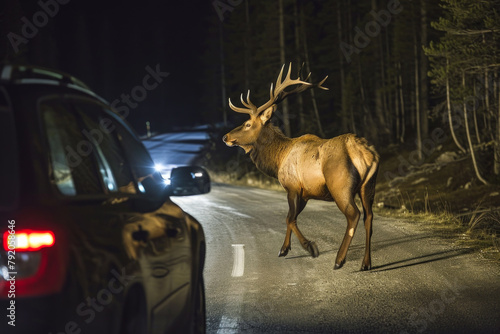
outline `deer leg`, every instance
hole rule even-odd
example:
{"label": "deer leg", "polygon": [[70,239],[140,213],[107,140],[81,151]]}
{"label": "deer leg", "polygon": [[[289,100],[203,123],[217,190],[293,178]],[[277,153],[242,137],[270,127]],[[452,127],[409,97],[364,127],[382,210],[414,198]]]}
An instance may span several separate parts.
{"label": "deer leg", "polygon": [[287,231],[283,245],[280,251],[279,256],[286,256],[288,252],[291,248],[291,234],[292,230],[297,237],[303,248],[307,250],[313,257],[317,257],[319,253],[318,249],[315,243],[308,240],[304,237],[300,231],[297,226],[297,217],[302,211],[305,207],[307,203],[300,195],[296,194],[290,194],[289,192],[288,196],[289,210],[286,221],[287,225]]}
{"label": "deer leg", "polygon": [[287,229],[284,242],[281,249],[279,253],[279,257],[283,257],[286,256],[291,248],[291,235],[294,224],[296,227],[296,221],[298,214],[302,211],[305,206],[305,202],[302,206],[301,203],[299,194],[294,194],[288,193],[288,197],[289,211],[286,220]]}
{"label": "deer leg", "polygon": [[299,229],[297,225],[297,216],[302,212],[308,202],[299,195],[296,195],[289,199],[289,203],[293,200],[296,210],[293,221],[292,219],[289,225],[296,236],[298,238],[301,245],[304,249],[310,253],[312,257],[319,257],[319,252],[318,247],[314,241],[310,241],[306,239]]}
{"label": "deer leg", "polygon": [[[339,203],[337,200],[337,204],[339,208],[347,218],[347,228],[342,242],[336,258],[335,263],[334,269],[340,269],[344,264],[346,259],[346,255],[354,234],[359,220],[360,214],[359,210],[355,204],[352,196],[348,196],[347,200]],[[336,198],[342,198],[341,196]]]}
{"label": "deer leg", "polygon": [[363,200],[364,218],[364,222],[366,234],[365,256],[364,257],[361,268],[361,271],[370,270],[371,268],[371,243],[372,229],[373,213],[370,205],[364,203]]}
{"label": "deer leg", "polygon": [[310,241],[304,237],[300,230],[298,228],[296,222],[292,225],[292,230],[299,240],[299,241],[304,249],[310,253],[313,258],[318,257],[319,255],[319,250],[315,242],[314,241]]}
{"label": "deer leg", "polygon": [[363,271],[371,269],[371,238],[373,231],[372,229],[373,215],[372,207],[374,199],[375,191],[375,185],[376,175],[361,187],[360,196],[362,202],[364,213],[364,222],[366,233],[366,238],[365,255],[362,263],[361,270]]}
{"label": "deer leg", "polygon": [[285,257],[291,249],[291,234],[292,230],[289,224],[287,222],[287,228],[284,242],[281,249],[279,253],[279,257]]}

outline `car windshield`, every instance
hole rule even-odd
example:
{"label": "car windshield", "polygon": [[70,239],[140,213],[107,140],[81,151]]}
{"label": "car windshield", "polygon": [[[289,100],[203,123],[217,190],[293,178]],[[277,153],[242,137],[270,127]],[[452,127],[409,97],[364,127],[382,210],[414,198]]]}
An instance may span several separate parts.
{"label": "car windshield", "polygon": [[0,166],[0,211],[5,211],[12,210],[16,208],[19,195],[19,167],[17,145],[14,119],[11,111],[8,106],[5,92],[0,86],[0,145],[2,148],[2,156]]}

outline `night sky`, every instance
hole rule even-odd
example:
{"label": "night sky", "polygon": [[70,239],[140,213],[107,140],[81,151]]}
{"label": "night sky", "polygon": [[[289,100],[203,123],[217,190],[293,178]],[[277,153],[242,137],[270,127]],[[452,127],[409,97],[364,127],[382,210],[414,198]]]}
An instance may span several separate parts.
{"label": "night sky", "polygon": [[[29,63],[58,69],[72,74],[86,82],[94,91],[119,107],[129,109],[127,119],[141,135],[145,130],[145,121],[151,121],[153,131],[169,130],[174,127],[204,123],[201,98],[201,91],[206,83],[203,79],[203,56],[210,43],[217,43],[217,37],[211,39],[207,29],[207,21],[218,16],[210,1],[116,1],[72,0],[65,4],[60,4],[58,9],[28,42],[20,45],[23,60]],[[9,1],[1,12],[4,40],[3,46],[13,48],[5,35],[10,31],[22,36],[24,17],[33,22],[34,15],[43,9],[37,1]],[[156,81],[151,74],[152,70],[161,72]],[[55,0],[42,0],[43,4],[55,3]],[[148,74],[151,79],[144,80]]]}

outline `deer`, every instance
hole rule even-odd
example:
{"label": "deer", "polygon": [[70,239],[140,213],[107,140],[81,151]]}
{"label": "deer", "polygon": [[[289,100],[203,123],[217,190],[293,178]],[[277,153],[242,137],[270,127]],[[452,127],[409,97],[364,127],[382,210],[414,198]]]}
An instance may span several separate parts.
{"label": "deer", "polygon": [[270,86],[270,100],[258,107],[251,102],[249,89],[245,100],[242,93],[240,99],[243,107],[237,107],[229,100],[229,105],[232,110],[239,113],[247,114],[251,117],[242,124],[223,136],[223,142],[230,147],[241,147],[261,172],[277,179],[286,192],[289,209],[286,219],[286,232],[284,242],[277,256],[285,257],[291,249],[291,234],[294,233],[303,248],[314,258],[320,256],[316,243],[305,238],[297,226],[297,218],[311,199],[335,202],[339,209],[347,218],[347,227],[335,260],[334,269],[339,269],[345,264],[347,252],[357,227],[360,217],[360,212],[355,202],[356,193],[360,197],[363,209],[366,234],[365,252],[360,271],[371,270],[371,244],[373,215],[372,206],[374,201],[376,181],[379,163],[379,156],[374,147],[370,145],[366,139],[353,134],[345,134],[329,139],[323,139],[309,133],[296,138],[289,138],[276,126],[269,121],[277,109],[277,105],[290,95],[297,94],[315,87],[326,90],[322,85],[328,77],[315,84],[308,82],[311,72],[305,80],[301,80],[300,73],[297,79],[291,79],[292,64],[290,63],[286,77],[282,80],[284,64],[274,86]]}

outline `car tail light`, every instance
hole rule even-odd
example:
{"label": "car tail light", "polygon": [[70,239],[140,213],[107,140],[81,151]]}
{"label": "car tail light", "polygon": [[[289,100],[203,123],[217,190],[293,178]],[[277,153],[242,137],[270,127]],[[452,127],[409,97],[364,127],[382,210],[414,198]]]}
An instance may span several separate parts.
{"label": "car tail light", "polygon": [[54,245],[55,241],[55,237],[53,231],[42,231],[22,230],[17,232],[14,234],[10,234],[9,231],[5,232],[3,236],[3,246],[6,251],[10,250],[23,251],[35,251],[40,249],[44,247],[50,247]]}
{"label": "car tail light", "polygon": [[50,294],[60,291],[64,282],[66,269],[65,262],[65,254],[61,255],[59,242],[56,245],[56,236],[54,232],[50,230],[42,230],[20,229],[13,234],[8,230],[2,234],[3,248],[0,252],[0,298],[8,293],[9,282],[15,275],[16,296],[20,296],[24,297]]}

